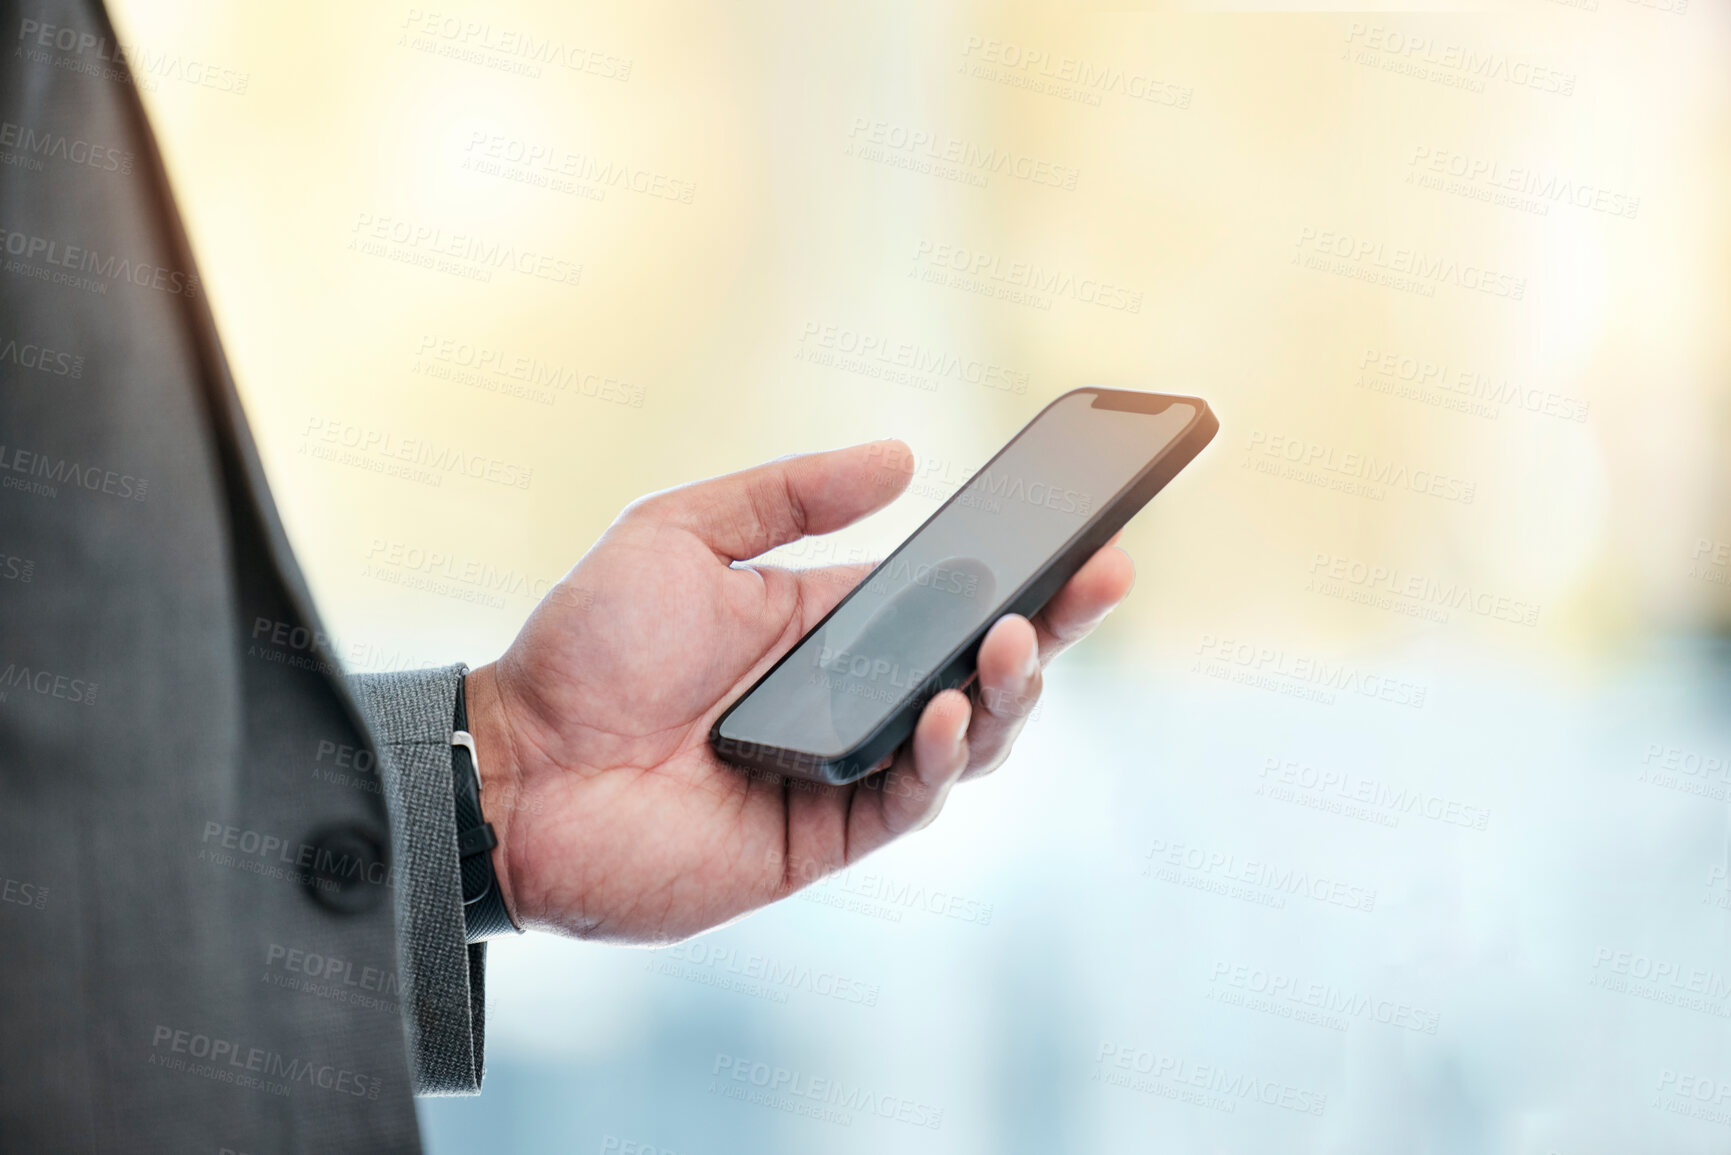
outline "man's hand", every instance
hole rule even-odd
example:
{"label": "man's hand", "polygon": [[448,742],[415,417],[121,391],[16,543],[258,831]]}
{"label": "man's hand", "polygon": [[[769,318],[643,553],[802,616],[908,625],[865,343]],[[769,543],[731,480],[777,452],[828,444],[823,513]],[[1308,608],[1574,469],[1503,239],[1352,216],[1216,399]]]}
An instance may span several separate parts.
{"label": "man's hand", "polygon": [[740,770],[717,760],[706,742],[712,722],[870,571],[866,564],[797,571],[766,565],[734,565],[806,535],[831,533],[888,504],[908,484],[912,456],[900,442],[888,441],[775,462],[642,498],[627,508],[565,579],[539,604],[502,658],[469,674],[466,695],[483,775],[483,805],[501,840],[493,859],[507,905],[520,924],[622,943],[666,943],[714,927],[780,898],[933,820],[957,779],[986,773],[1002,762],[1040,690],[1042,664],[1090,631],[1128,592],[1134,575],[1128,556],[1110,545],[1098,552],[1032,621],[1007,615],[984,638],[972,689],[943,691],[926,706],[913,737],[884,769],[853,785],[833,787]]}

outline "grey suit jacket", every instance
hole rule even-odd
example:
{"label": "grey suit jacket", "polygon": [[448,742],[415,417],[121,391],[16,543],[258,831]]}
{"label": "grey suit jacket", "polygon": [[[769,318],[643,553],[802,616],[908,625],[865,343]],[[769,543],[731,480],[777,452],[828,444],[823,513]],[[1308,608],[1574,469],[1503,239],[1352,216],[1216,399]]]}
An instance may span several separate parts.
{"label": "grey suit jacket", "polygon": [[481,1079],[483,950],[464,946],[448,745],[458,668],[344,679],[284,536],[242,414],[149,130],[107,17],[95,0],[0,1],[6,45],[0,56],[0,969],[0,1151],[399,1151],[419,1148],[412,1093],[474,1093]]}

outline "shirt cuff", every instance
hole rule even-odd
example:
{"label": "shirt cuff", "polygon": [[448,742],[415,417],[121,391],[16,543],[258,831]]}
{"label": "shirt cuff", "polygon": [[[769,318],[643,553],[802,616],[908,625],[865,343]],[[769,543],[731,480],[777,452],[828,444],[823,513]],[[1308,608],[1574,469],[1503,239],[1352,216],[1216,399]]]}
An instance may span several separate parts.
{"label": "shirt cuff", "polygon": [[468,669],[462,664],[438,669],[349,676],[349,684],[372,729],[390,819],[398,961],[415,1093],[425,1095],[478,1095],[483,1077],[485,943],[466,944],[454,801],[451,738],[458,681]]}

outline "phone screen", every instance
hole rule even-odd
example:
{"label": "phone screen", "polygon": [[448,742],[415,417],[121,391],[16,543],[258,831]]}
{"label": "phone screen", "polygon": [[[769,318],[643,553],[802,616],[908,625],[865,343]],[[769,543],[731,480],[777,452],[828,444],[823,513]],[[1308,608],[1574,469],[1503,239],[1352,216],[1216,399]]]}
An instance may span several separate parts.
{"label": "phone screen", "polygon": [[1078,534],[1096,511],[1134,481],[1139,472],[1180,436],[1196,415],[1196,406],[1176,400],[1155,414],[1097,406],[1098,393],[1082,392],[1062,397],[1033,421],[839,605],[838,609],[737,705],[721,726],[722,738],[834,758],[861,744],[974,633],[1001,614],[1001,608]]}

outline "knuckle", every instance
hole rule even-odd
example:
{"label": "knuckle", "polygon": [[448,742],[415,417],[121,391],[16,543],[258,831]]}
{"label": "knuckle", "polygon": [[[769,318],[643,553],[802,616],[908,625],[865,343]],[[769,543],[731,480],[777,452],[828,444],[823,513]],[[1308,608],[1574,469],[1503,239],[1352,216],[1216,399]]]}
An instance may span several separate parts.
{"label": "knuckle", "polygon": [[936,821],[943,809],[946,791],[939,791],[917,812],[909,828],[909,832],[916,832],[924,829]]}
{"label": "knuckle", "polygon": [[1043,688],[1043,680],[1038,671],[1026,684],[1018,689],[982,685],[980,691],[981,702],[988,714],[1001,721],[1018,721],[1027,717],[1037,705]]}
{"label": "knuckle", "polygon": [[658,492],[642,496],[635,499],[625,506],[620,515],[620,521],[643,522],[658,522],[666,519],[667,513],[667,497],[665,493]]}
{"label": "knuckle", "polygon": [[968,781],[989,775],[997,771],[1007,761],[1007,750],[1000,750],[992,756],[982,760],[978,765],[970,767],[964,776]]}

